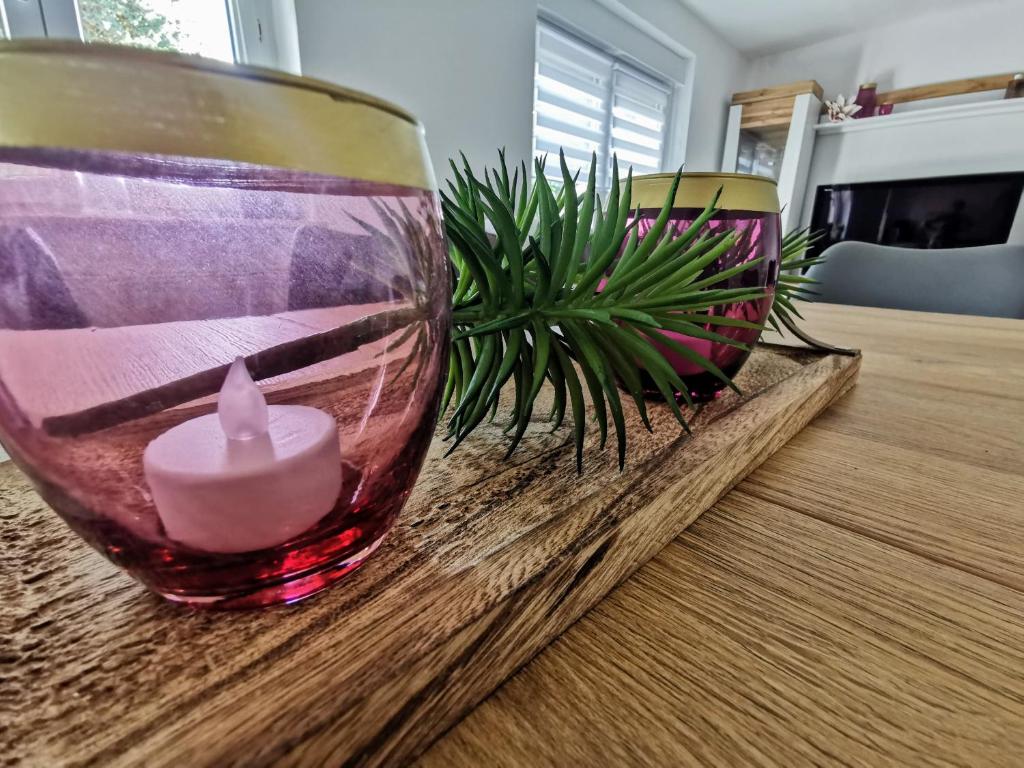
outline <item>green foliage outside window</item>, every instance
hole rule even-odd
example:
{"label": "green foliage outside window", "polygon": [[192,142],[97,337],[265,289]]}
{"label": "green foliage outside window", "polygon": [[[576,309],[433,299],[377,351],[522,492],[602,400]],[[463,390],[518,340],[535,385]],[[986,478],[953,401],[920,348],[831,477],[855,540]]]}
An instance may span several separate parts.
{"label": "green foliage outside window", "polygon": [[172,51],[179,50],[182,32],[177,22],[149,8],[143,0],[79,0],[80,17],[85,41],[137,46]]}

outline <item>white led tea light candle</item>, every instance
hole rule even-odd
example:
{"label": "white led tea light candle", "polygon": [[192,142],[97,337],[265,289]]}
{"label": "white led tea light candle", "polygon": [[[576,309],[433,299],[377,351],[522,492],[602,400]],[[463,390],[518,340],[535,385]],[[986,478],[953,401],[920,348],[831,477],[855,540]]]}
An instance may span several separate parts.
{"label": "white led tea light candle", "polygon": [[196,549],[221,553],[239,553],[281,545],[317,524],[335,505],[341,490],[342,478],[339,442],[335,419],[321,409],[294,405],[269,405],[250,376],[242,358],[237,358],[229,369],[219,396],[217,413],[190,419],[158,436],[147,447],[143,457],[145,476],[167,536]]}

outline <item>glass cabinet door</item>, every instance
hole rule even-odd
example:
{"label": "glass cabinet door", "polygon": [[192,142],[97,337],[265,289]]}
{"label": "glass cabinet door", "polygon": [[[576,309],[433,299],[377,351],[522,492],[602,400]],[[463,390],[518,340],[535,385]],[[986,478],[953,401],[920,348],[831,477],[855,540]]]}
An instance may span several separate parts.
{"label": "glass cabinet door", "polygon": [[765,176],[778,181],[784,154],[788,130],[756,131],[741,128],[736,160],[736,172],[740,173]]}

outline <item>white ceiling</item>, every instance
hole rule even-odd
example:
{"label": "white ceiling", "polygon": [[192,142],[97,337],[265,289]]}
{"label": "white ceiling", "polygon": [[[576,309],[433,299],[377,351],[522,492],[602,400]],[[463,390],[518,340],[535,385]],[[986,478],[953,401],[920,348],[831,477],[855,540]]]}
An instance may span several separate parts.
{"label": "white ceiling", "polygon": [[777,52],[848,33],[902,19],[984,0],[679,0],[739,50],[749,56]]}

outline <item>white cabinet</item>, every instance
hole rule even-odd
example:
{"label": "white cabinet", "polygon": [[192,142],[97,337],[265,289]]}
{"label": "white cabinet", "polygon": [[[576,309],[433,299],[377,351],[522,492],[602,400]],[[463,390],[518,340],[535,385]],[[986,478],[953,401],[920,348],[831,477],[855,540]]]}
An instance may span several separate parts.
{"label": "white cabinet", "polygon": [[778,181],[780,203],[783,207],[782,224],[784,234],[799,225],[815,137],[814,127],[818,121],[822,106],[820,86],[812,80],[781,86],[734,94],[728,120],[723,152],[722,171],[767,176]]}

